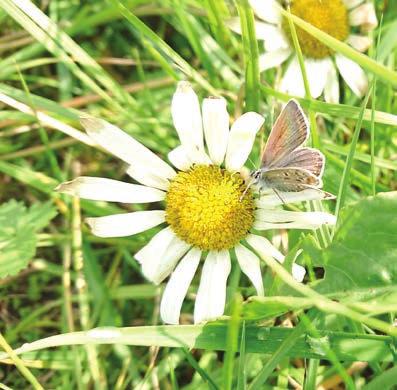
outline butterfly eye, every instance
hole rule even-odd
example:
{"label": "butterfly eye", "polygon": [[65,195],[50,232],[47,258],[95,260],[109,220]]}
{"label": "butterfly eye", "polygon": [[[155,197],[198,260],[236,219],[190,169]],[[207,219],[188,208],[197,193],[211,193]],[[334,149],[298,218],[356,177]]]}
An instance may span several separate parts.
{"label": "butterfly eye", "polygon": [[259,170],[252,172],[251,175],[253,179],[259,179],[261,174],[261,171]]}

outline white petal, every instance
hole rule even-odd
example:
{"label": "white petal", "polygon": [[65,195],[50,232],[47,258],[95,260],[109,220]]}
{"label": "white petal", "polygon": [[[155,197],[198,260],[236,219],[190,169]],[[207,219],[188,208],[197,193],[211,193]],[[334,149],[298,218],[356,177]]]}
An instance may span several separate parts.
{"label": "white petal", "polygon": [[336,69],[333,63],[332,66],[329,68],[328,73],[326,78],[326,82],[324,90],[324,97],[326,102],[331,103],[339,103],[339,81]]}
{"label": "white petal", "polygon": [[293,263],[291,272],[294,279],[299,282],[302,282],[306,273],[306,269],[300,265],[295,263]]}
{"label": "white petal", "polygon": [[246,238],[247,243],[262,257],[271,257],[282,263],[284,262],[284,255],[276,248],[271,244],[271,242],[264,237],[252,234],[249,234]]}
{"label": "white petal", "polygon": [[169,181],[165,178],[156,175],[153,171],[148,165],[135,163],[134,165],[128,167],[126,173],[135,180],[142,184],[146,186],[152,187],[164,190],[167,190],[169,185]]}
{"label": "white petal", "polygon": [[363,2],[365,0],[343,0],[344,3],[348,9],[354,8],[355,7]]}
{"label": "white petal", "polygon": [[272,210],[258,209],[256,212],[256,219],[253,227],[259,230],[292,228],[303,229],[316,229],[325,224],[334,225],[336,222],[336,218],[334,215],[324,212],[300,212],[281,210]]}
{"label": "white petal", "polygon": [[349,15],[350,25],[353,26],[361,26],[362,31],[368,32],[373,30],[378,24],[377,18],[374,5],[372,2],[367,2],[352,10]]}
{"label": "white petal", "polygon": [[235,248],[236,256],[241,269],[244,273],[251,281],[257,291],[257,295],[261,296],[265,295],[264,294],[263,282],[260,267],[260,259],[251,251],[239,243]]}
{"label": "white petal", "polygon": [[237,119],[232,126],[229,135],[225,162],[226,168],[232,171],[239,171],[246,161],[251,151],[257,133],[263,124],[264,118],[260,115],[254,112],[247,112]]}
{"label": "white petal", "polygon": [[372,43],[372,39],[370,37],[361,35],[351,34],[347,39],[347,43],[351,45],[352,47],[361,52],[364,52],[368,50]]}
{"label": "white petal", "polygon": [[81,122],[90,137],[106,150],[131,165],[139,164],[148,166],[153,173],[160,177],[171,178],[176,175],[175,171],[155,154],[143,145],[117,127],[103,120],[90,117],[81,117]]}
{"label": "white petal", "polygon": [[[329,71],[333,66],[332,62],[330,58],[326,58],[321,60],[311,59],[305,59],[305,67],[309,85],[310,89],[310,93],[313,98],[318,98],[322,93],[324,89],[326,83],[327,77]],[[302,77],[300,73],[300,77]]]}
{"label": "white petal", "polygon": [[335,57],[336,63],[340,73],[347,84],[352,90],[356,95],[360,97],[364,95],[367,90],[368,86],[368,80],[366,75],[362,68],[357,64],[353,61],[337,53]]}
{"label": "white petal", "polygon": [[203,113],[203,121],[205,138],[207,145],[210,157],[214,164],[219,165],[223,162],[227,146],[229,131],[229,115],[226,108],[226,101],[222,98],[206,98],[203,102],[202,115]]}
{"label": "white petal", "polygon": [[276,51],[282,49],[286,49],[291,48],[290,42],[286,36],[281,28],[270,24],[255,21],[256,38],[264,41],[264,46],[266,51]]}
{"label": "white petal", "polygon": [[190,246],[176,236],[173,232],[170,227],[162,230],[153,237],[148,244],[141,249],[134,257],[139,261],[142,266],[142,273],[146,278],[156,284],[158,284],[170,274],[178,261],[188,250]]}
{"label": "white petal", "polygon": [[164,322],[170,324],[178,324],[182,304],[200,261],[201,252],[199,249],[193,248],[185,255],[176,267],[172,274],[167,284],[162,297],[160,308],[161,317]]}
{"label": "white petal", "polygon": [[193,162],[191,158],[191,156],[188,151],[184,146],[180,145],[172,150],[172,151],[168,153],[168,158],[171,163],[178,169],[184,171],[188,170],[192,164]]}
{"label": "white petal", "polygon": [[316,200],[334,199],[335,197],[331,194],[324,191],[312,189],[308,189],[298,192],[280,192],[278,197],[274,192],[264,195],[263,194],[258,202],[257,200],[257,207],[262,208],[270,208],[276,206],[281,205],[285,203],[287,204],[303,202],[303,201]]}
{"label": "white petal", "polygon": [[233,17],[226,20],[225,24],[234,32],[240,35],[242,34],[241,27],[240,18],[238,17]]}
{"label": "white petal", "polygon": [[204,145],[203,142],[203,134],[199,100],[196,94],[189,83],[185,81],[182,81],[178,83],[177,89],[173,96],[171,109],[174,125],[178,133],[182,145],[187,149],[196,149],[203,150]]}
{"label": "white petal", "polygon": [[142,232],[158,225],[165,221],[165,212],[162,210],[156,210],[152,211],[140,211],[129,213],[109,215],[109,216],[90,218],[86,218],[86,221],[90,227],[94,235],[101,237],[120,237],[133,235]]}
{"label": "white petal", "polygon": [[[287,49],[291,47],[288,39],[280,27],[272,25],[271,24],[258,21],[255,21],[255,26],[256,38],[259,40],[263,40],[266,51],[274,51],[282,49]],[[242,34],[240,21],[239,18],[232,18],[226,21],[227,26],[233,31],[241,35]]]}
{"label": "white petal", "polygon": [[259,56],[259,68],[261,72],[274,67],[278,67],[281,64],[290,56],[291,52],[291,51],[288,47],[287,49],[283,49],[267,52],[264,53]]}
{"label": "white petal", "polygon": [[230,258],[229,252],[225,250],[220,252],[210,251],[204,263],[200,283],[197,294],[194,312],[194,322],[198,323],[218,318],[219,316],[223,315],[226,298],[226,287],[227,279],[231,269]]}
{"label": "white petal", "polygon": [[[273,257],[281,263],[283,263],[285,259],[283,255],[266,239],[263,237],[251,234],[245,238],[249,245],[257,252],[259,256],[264,257]],[[303,267],[299,265],[294,263],[292,266],[292,275],[297,282],[301,282],[306,272]],[[277,258],[275,255],[273,254],[277,254]]]}
{"label": "white petal", "polygon": [[56,191],[69,194],[75,196],[86,199],[104,201],[128,203],[143,203],[154,202],[164,200],[165,196],[164,192],[157,189],[139,185],[132,184],[110,179],[97,177],[79,177],[75,179],[61,184],[56,189]]}
{"label": "white petal", "polygon": [[280,86],[280,91],[284,92],[293,96],[301,97],[305,97],[305,90],[301,73],[300,67],[298,61],[296,57],[294,57],[288,66],[286,71],[281,81]]}
{"label": "white petal", "polygon": [[210,158],[206,154],[204,151],[198,150],[190,150],[186,149],[182,144],[171,151],[168,155],[169,159],[174,166],[180,170],[185,171],[189,169],[192,164],[209,165],[212,163]]}
{"label": "white petal", "polygon": [[276,0],[250,0],[249,2],[255,13],[258,17],[265,21],[270,23],[279,24],[282,20],[282,16],[279,10],[280,6]]}

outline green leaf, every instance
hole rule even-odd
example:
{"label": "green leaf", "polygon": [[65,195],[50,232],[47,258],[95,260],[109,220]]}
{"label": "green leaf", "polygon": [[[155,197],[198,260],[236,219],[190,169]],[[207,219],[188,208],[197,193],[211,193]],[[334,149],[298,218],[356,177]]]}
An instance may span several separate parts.
{"label": "green leaf", "polygon": [[[208,323],[204,325],[177,325],[122,327],[102,327],[89,330],[55,335],[24,344],[13,352],[20,354],[55,347],[70,345],[103,344],[112,344],[142,346],[151,346],[206,349],[211,350],[226,350],[227,341],[226,336],[228,324],[220,321]],[[324,351],[325,343],[327,348],[332,349],[334,353],[340,360],[351,361],[393,361],[394,342],[393,337],[389,336],[327,331],[319,331],[317,339],[322,339],[321,346],[305,333],[299,335],[288,351],[286,356],[297,357],[327,359],[327,355]],[[246,352],[270,355],[274,354],[287,339],[297,336],[294,328],[268,327],[254,325],[245,327]],[[0,351],[0,360],[7,358],[7,353]],[[238,338],[240,343],[241,337],[241,331]]]}
{"label": "green leaf", "polygon": [[36,251],[37,239],[36,232],[46,226],[49,222],[56,214],[56,210],[50,203],[36,204],[28,209],[21,203],[12,200],[0,206],[0,278],[8,276],[14,275],[24,268],[33,257]]}
{"label": "green leaf", "polygon": [[314,265],[325,267],[325,275],[323,280],[316,285],[316,290],[325,293],[330,293],[368,288],[392,286],[397,283],[397,250],[396,243],[397,221],[397,192],[380,193],[373,197],[369,197],[345,208],[341,212],[337,229],[332,244],[325,249],[318,249],[311,239],[305,239],[304,244],[304,256],[310,256]]}

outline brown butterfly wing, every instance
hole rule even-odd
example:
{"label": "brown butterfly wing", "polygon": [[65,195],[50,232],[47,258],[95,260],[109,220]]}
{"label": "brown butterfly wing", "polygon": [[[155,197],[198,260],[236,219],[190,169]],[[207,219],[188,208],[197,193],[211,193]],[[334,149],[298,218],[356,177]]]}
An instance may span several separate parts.
{"label": "brown butterfly wing", "polygon": [[295,168],[300,168],[306,170],[310,172],[317,177],[321,177],[323,172],[325,162],[325,158],[323,154],[319,151],[311,148],[304,147],[302,148],[298,148],[293,151],[281,161],[280,160],[278,164],[278,168],[286,167]]}
{"label": "brown butterfly wing", "polygon": [[299,168],[276,168],[262,173],[262,179],[267,187],[270,188],[285,192],[298,192],[308,188],[317,188],[322,186],[321,179],[312,174],[310,171]]}
{"label": "brown butterfly wing", "polygon": [[268,169],[278,167],[290,154],[292,152],[304,143],[308,137],[309,131],[309,126],[306,118],[299,104],[294,100],[290,100],[284,108],[277,119],[272,129],[270,134],[262,156],[262,167]]}

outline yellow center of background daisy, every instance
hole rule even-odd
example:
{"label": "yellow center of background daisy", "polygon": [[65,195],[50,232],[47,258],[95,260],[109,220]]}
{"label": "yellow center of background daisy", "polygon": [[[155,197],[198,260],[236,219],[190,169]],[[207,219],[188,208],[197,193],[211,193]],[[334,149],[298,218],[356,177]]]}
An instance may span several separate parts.
{"label": "yellow center of background daisy", "polygon": [[231,248],[246,236],[254,221],[254,202],[253,195],[250,190],[241,198],[246,187],[244,181],[239,173],[231,173],[217,166],[206,166],[198,165],[185,172],[179,172],[171,182],[166,197],[166,220],[178,237],[190,244],[203,250],[221,250]]}
{"label": "yellow center of background daisy", "polygon": [[[293,0],[290,7],[292,13],[309,23],[337,39],[343,42],[348,36],[349,32],[348,11],[342,0]],[[296,30],[302,52],[306,57],[318,59],[325,58],[334,52],[308,33],[300,28],[296,26]],[[288,21],[284,17],[283,22],[283,28],[292,43],[292,39]]]}

